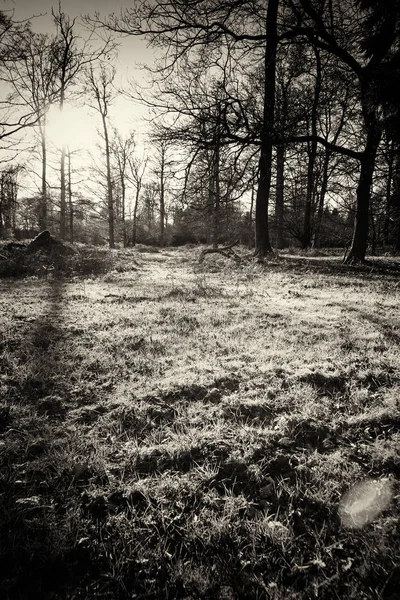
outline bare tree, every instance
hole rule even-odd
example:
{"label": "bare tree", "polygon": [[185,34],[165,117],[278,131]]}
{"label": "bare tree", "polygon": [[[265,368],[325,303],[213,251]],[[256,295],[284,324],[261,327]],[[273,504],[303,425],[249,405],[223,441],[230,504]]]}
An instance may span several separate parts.
{"label": "bare tree", "polygon": [[242,124],[243,101],[237,94],[237,87],[232,77],[232,71],[227,60],[213,70],[213,64],[209,69],[206,62],[202,61],[194,65],[190,62],[183,61],[179,73],[179,78],[170,79],[165,89],[160,89],[156,82],[156,92],[143,98],[150,106],[161,108],[164,102],[163,119],[157,120],[157,134],[159,139],[167,141],[175,147],[174,153],[177,157],[175,170],[175,181],[177,185],[182,184],[182,188],[178,194],[182,202],[201,212],[209,227],[209,233],[207,237],[213,245],[217,246],[221,231],[222,219],[228,216],[228,206],[237,200],[254,185],[253,176],[254,170],[251,164],[259,150],[252,148],[241,136],[246,134],[246,124]]}
{"label": "bare tree", "polygon": [[113,192],[113,186],[111,164],[111,151],[108,120],[109,108],[114,98],[114,91],[113,84],[115,76],[115,68],[106,67],[102,62],[97,70],[91,64],[88,73],[88,91],[91,95],[94,101],[89,105],[100,114],[102,125],[102,130],[104,145],[106,164],[107,199],[108,217],[109,243],[110,248],[115,248],[115,212]]}
{"label": "bare tree", "polygon": [[166,213],[167,204],[168,186],[169,182],[174,175],[174,160],[171,155],[172,142],[165,137],[160,129],[154,128],[151,139],[154,148],[153,171],[156,178],[158,192],[159,206],[159,243],[162,248],[165,244],[165,232],[167,212]]}
{"label": "bare tree", "polygon": [[48,192],[47,169],[47,141],[46,126],[47,114],[50,107],[59,97],[60,90],[57,79],[59,47],[56,41],[48,35],[34,33],[29,29],[25,29],[20,33],[19,40],[20,48],[18,61],[12,61],[6,65],[9,78],[9,83],[13,90],[10,96],[10,101],[27,106],[36,117],[36,121],[39,134],[41,153],[41,198],[39,220],[39,226],[43,229],[47,227],[47,198]]}
{"label": "bare tree", "polygon": [[[76,18],[71,19],[67,14],[63,12],[60,0],[57,13],[52,8],[52,14],[57,30],[56,42],[58,51],[54,57],[57,65],[57,76],[59,88],[59,107],[61,115],[65,104],[67,90],[78,83],[78,78],[81,72],[89,65],[93,64],[112,50],[114,46],[109,36],[105,38],[97,48],[92,47],[90,37],[84,41],[75,33]],[[60,237],[64,239],[66,231],[66,179],[65,174],[66,152],[66,146],[64,142],[61,147],[60,170]]]}
{"label": "bare tree", "polygon": [[138,217],[139,201],[143,185],[143,181],[147,166],[148,160],[146,157],[141,159],[131,155],[128,159],[129,169],[130,170],[129,177],[130,182],[132,183],[135,189],[132,219],[132,246],[135,246],[137,241],[137,221]]}
{"label": "bare tree", "polygon": [[124,138],[115,128],[113,131],[113,138],[111,144],[111,151],[113,159],[115,163],[121,190],[121,216],[123,235],[123,244],[126,248],[128,239],[127,235],[126,210],[126,199],[127,183],[129,175],[129,166],[135,151],[135,140],[133,131]]}
{"label": "bare tree", "polygon": [[[254,52],[253,57],[263,55],[264,73],[263,108],[261,132],[251,135],[252,142],[257,144],[260,153],[259,164],[259,181],[256,200],[256,254],[262,257],[272,252],[269,236],[268,223],[268,208],[271,183],[274,115],[276,51],[278,42],[278,16],[279,0],[269,0],[267,11],[264,4],[242,1],[217,4],[211,0],[200,0],[199,2],[183,3],[178,0],[167,3],[160,0],[151,3],[141,0],[131,9],[125,10],[120,17],[112,17],[106,22],[98,20],[98,24],[123,33],[133,35],[145,35],[154,46],[166,48],[166,61],[160,70],[162,77],[175,73],[179,78],[179,68],[182,59],[187,60],[193,56],[192,66],[200,59],[214,65],[225,63],[227,51],[232,57],[236,53],[236,63]],[[239,141],[250,143],[248,134]]]}
{"label": "bare tree", "polygon": [[[81,151],[80,148],[72,151],[67,145],[66,150],[66,229],[68,229],[68,238],[71,243],[73,243],[75,239],[75,219],[84,213],[83,208],[85,203],[82,199],[81,195],[77,190],[87,179],[85,172],[85,168],[80,168],[76,166],[76,157],[78,157]],[[88,201],[88,207],[90,204]]]}
{"label": "bare tree", "polygon": [[2,146],[1,150],[11,150],[14,155],[19,152],[17,145],[20,140],[15,141],[17,134],[22,133],[25,128],[35,126],[42,115],[31,102],[27,102],[25,97],[17,93],[13,84],[13,77],[19,77],[20,69],[22,70],[25,59],[24,46],[23,40],[31,38],[32,32],[29,23],[16,23],[4,12],[0,10],[0,80],[2,92],[0,99],[0,140],[13,138],[13,142],[8,141],[7,146]]}
{"label": "bare tree", "polygon": [[[61,1],[59,4],[59,10],[57,14],[52,10],[54,21],[58,29],[58,39],[60,48],[59,55],[58,76],[60,88],[59,108],[61,113],[64,107],[66,91],[69,84],[74,81],[75,77],[81,68],[81,58],[76,51],[76,37],[74,33],[75,18],[71,21],[69,17],[61,11]],[[66,233],[66,188],[65,167],[67,150],[64,142],[61,148],[60,171],[60,237],[64,240]]]}

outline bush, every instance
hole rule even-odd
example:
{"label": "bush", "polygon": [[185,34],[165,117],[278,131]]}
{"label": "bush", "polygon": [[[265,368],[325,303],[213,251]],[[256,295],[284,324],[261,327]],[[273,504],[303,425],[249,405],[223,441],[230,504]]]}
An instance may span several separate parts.
{"label": "bush", "polygon": [[58,276],[88,276],[105,274],[113,268],[112,254],[107,250],[83,245],[77,250],[65,244],[60,244],[48,251],[40,250],[31,254],[24,248],[16,248],[10,251],[0,249],[0,278],[14,278],[30,276],[45,277],[49,275]]}
{"label": "bush", "polygon": [[81,276],[100,275],[107,273],[113,268],[113,262],[111,254],[109,251],[91,247],[80,249],[80,252],[73,256],[70,262],[70,266],[72,274]]}
{"label": "bush", "polygon": [[172,235],[171,240],[171,246],[177,247],[187,245],[188,243],[195,244],[196,242],[195,236],[190,233],[181,233],[177,232]]}
{"label": "bush", "polygon": [[34,270],[30,266],[26,264],[18,257],[13,256],[8,258],[0,260],[0,278],[25,277],[23,276],[35,275]]}

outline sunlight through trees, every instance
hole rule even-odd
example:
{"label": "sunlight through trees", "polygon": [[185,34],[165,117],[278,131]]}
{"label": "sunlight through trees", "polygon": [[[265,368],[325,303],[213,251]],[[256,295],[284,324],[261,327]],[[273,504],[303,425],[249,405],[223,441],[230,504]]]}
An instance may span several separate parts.
{"label": "sunlight through trees", "polygon": [[[398,26],[398,3],[385,10],[373,0],[320,3],[311,0],[221,3],[205,0],[183,6],[180,2],[136,1],[132,7],[122,8],[120,15],[88,14],[82,21],[65,13],[61,6],[52,12],[53,28],[47,33],[35,33],[34,22],[15,22],[7,12],[1,11],[0,36],[0,64],[4,89],[1,105],[2,164],[7,161],[18,170],[20,185],[28,188],[29,179],[36,187],[37,219],[33,229],[49,227],[65,239],[68,218],[67,147],[75,151],[76,184],[71,197],[87,229],[84,238],[127,245],[137,238],[148,243],[205,242],[214,246],[240,237],[261,258],[284,246],[348,248],[347,262],[364,261],[367,253],[382,247],[400,247],[400,211],[398,199],[398,149],[400,134],[396,88],[399,77]],[[122,78],[119,71],[109,78],[107,94],[115,100],[107,110],[97,82],[117,68],[119,35],[124,35],[124,45],[138,37],[149,44],[149,59],[139,79]],[[132,120],[128,129],[135,141],[124,159],[125,169],[130,160],[150,162],[139,194],[133,179],[121,174],[121,152],[114,152],[123,133],[114,107],[124,98],[124,114]],[[173,168],[165,185],[158,153],[167,144]],[[147,135],[139,134],[135,117],[138,107],[147,113]],[[23,218],[17,201],[16,227],[22,227]],[[105,185],[99,176],[104,161]]]}

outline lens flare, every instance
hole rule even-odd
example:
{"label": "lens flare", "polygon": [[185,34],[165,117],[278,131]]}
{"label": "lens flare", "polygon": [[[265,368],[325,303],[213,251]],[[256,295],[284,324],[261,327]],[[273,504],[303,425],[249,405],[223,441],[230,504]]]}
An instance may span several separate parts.
{"label": "lens flare", "polygon": [[339,515],[343,526],[349,528],[358,529],[373,521],[379,516],[381,512],[388,508],[393,497],[393,486],[392,481],[386,478],[376,480],[366,480],[355,485],[342,497],[339,506]]}

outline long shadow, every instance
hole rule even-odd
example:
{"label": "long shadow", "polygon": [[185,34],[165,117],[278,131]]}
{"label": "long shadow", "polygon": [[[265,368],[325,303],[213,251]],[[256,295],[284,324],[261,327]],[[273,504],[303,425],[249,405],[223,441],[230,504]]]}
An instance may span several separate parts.
{"label": "long shadow", "polygon": [[381,333],[385,340],[400,345],[400,333],[397,333],[396,328],[400,330],[399,324],[397,320],[395,321],[389,318],[386,319],[381,317],[376,316],[360,309],[356,311],[361,318],[367,321],[376,327],[379,332]]}
{"label": "long shadow", "polygon": [[301,272],[301,270],[311,271],[334,276],[350,274],[362,277],[380,278],[397,281],[400,277],[400,261],[393,259],[380,260],[379,258],[375,259],[371,259],[362,264],[344,264],[342,259],[330,257],[312,257],[292,256],[282,255],[275,261],[267,263],[269,269],[285,270]]}
{"label": "long shadow", "polygon": [[64,417],[67,410],[66,403],[65,372],[62,349],[65,345],[63,325],[63,312],[65,283],[62,278],[47,280],[46,289],[39,285],[41,312],[37,316],[26,315],[19,318],[25,320],[14,332],[13,342],[8,348],[8,361],[4,365],[8,384],[0,413],[0,436],[1,440],[0,469],[0,597],[5,599],[40,598],[55,597],[50,593],[61,584],[63,539],[57,534],[63,519],[64,485],[56,448],[62,448],[62,441],[65,437]]}
{"label": "long shadow", "polygon": [[42,312],[35,321],[29,342],[33,351],[31,368],[31,372],[26,381],[25,393],[28,397],[30,402],[35,401],[36,407],[39,414],[49,417],[60,417],[65,414],[67,406],[63,397],[66,391],[65,386],[65,362],[62,349],[64,342],[63,312],[65,283],[62,277],[49,281],[48,297]]}

